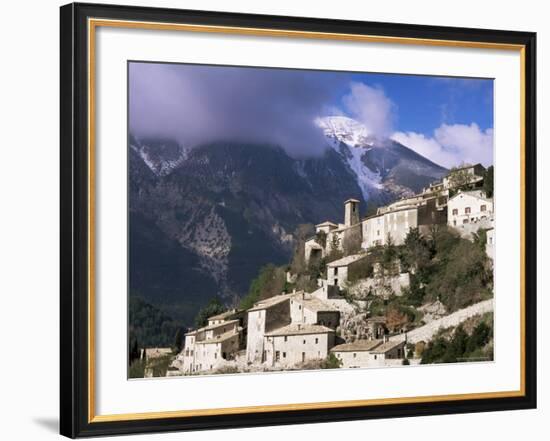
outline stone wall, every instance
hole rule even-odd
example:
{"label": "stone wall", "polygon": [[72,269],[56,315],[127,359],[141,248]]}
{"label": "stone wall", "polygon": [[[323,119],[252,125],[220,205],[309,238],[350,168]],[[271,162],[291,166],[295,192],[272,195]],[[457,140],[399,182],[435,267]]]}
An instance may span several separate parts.
{"label": "stone wall", "polygon": [[429,342],[439,330],[451,327],[455,327],[469,318],[477,315],[481,315],[488,312],[492,312],[494,307],[494,302],[492,298],[475,304],[455,312],[437,320],[435,320],[425,325],[403,334],[401,334],[390,337],[390,340],[406,340],[410,343],[416,343],[420,341]]}

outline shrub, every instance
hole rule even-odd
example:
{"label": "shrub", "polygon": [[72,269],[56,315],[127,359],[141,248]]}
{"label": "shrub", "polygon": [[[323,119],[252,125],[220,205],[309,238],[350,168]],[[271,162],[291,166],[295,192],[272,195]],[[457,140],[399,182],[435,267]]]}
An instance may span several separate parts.
{"label": "shrub", "polygon": [[321,368],[324,369],[333,369],[340,368],[342,364],[341,360],[340,360],[332,353],[330,353],[326,359],[321,363]]}

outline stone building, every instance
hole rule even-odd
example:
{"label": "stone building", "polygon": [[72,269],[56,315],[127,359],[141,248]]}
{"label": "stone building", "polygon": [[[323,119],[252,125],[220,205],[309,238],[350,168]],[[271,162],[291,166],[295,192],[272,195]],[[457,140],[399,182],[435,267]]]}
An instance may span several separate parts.
{"label": "stone building", "polygon": [[493,203],[492,199],[488,198],[484,192],[480,190],[459,192],[448,200],[448,225],[455,227],[459,227],[466,224],[475,223],[492,218],[493,214]]}
{"label": "stone building", "polygon": [[347,240],[354,236],[357,236],[357,242],[360,246],[361,240],[361,225],[359,207],[360,201],[356,199],[349,199],[344,202],[344,223],[336,224],[329,221],[324,222],[315,226],[315,235],[305,241],[305,259],[307,263],[312,259],[317,259],[325,257],[336,249],[342,251],[344,248]]}
{"label": "stone building", "polygon": [[335,336],[335,331],[329,327],[317,324],[307,324],[295,323],[275,330],[266,334],[264,340],[264,354],[263,358],[269,366],[290,367],[310,361],[321,360],[325,359],[329,352],[330,348],[334,346]]}
{"label": "stone building", "polygon": [[479,163],[472,165],[466,165],[449,170],[451,171],[444,177],[442,182],[444,189],[450,189],[458,187],[456,186],[466,185],[470,188],[479,188],[483,183],[483,177],[486,170],[484,166]]}
{"label": "stone building", "polygon": [[290,294],[282,294],[266,299],[255,304],[252,308],[248,310],[248,322],[246,352],[246,359],[248,363],[260,363],[265,361],[264,354],[264,337],[268,333],[291,323],[290,306],[290,300],[296,293]]}
{"label": "stone building", "polygon": [[388,206],[379,208],[377,214],[369,217],[362,221],[362,248],[367,249],[372,247],[386,245],[389,236],[395,245],[402,245],[411,228],[418,228],[425,231],[430,225],[439,224],[446,224],[447,216],[446,206],[447,200],[445,196],[432,196],[420,195],[402,200]]}
{"label": "stone building", "polygon": [[345,287],[348,281],[348,274],[355,266],[360,265],[362,260],[366,258],[367,254],[358,254],[350,255],[334,261],[327,264],[327,281],[328,285],[337,286],[341,288]]}
{"label": "stone building", "polygon": [[341,362],[343,368],[359,368],[376,367],[396,365],[402,364],[402,359],[405,358],[405,341],[389,341],[381,339],[375,340],[357,340],[351,343],[347,343],[335,346],[330,350]]}
{"label": "stone building", "polygon": [[342,344],[333,347],[330,352],[334,354],[341,363],[341,368],[359,368],[371,366],[374,362],[374,356],[370,351],[381,344],[381,340],[357,340],[354,342]]}
{"label": "stone building", "polygon": [[312,294],[302,292],[297,294],[290,299],[290,305],[291,323],[296,324],[319,324],[334,329],[338,326],[340,317],[340,311],[335,307],[323,301]]}
{"label": "stone building", "polygon": [[182,369],[184,374],[189,374],[214,370],[221,365],[238,351],[241,346],[243,329],[239,324],[239,319],[229,320],[221,319],[217,316],[209,318],[209,325],[187,333],[185,336],[185,343],[182,352]]}

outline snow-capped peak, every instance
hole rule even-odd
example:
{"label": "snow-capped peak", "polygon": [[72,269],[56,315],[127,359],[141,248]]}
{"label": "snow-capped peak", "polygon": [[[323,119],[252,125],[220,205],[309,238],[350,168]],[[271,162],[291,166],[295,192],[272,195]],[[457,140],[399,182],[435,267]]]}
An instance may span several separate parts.
{"label": "snow-capped peak", "polygon": [[344,116],[328,116],[330,117],[317,118],[316,123],[324,132],[325,136],[342,142],[352,147],[371,145],[373,143],[369,139],[369,131],[363,124],[351,118]]}
{"label": "snow-capped peak", "polygon": [[332,117],[317,118],[316,123],[323,131],[329,142],[330,146],[343,157],[349,167],[357,177],[357,182],[362,192],[364,199],[368,201],[371,192],[379,190],[383,188],[382,179],[378,170],[374,171],[367,166],[363,158],[372,147],[373,142],[369,135],[368,129],[362,124],[351,118],[343,116],[330,116]]}
{"label": "snow-capped peak", "polygon": [[152,145],[138,141],[134,138],[130,143],[130,147],[138,154],[153,173],[158,176],[166,176],[171,173],[174,169],[180,166],[187,158],[190,150],[174,142],[156,142]]}

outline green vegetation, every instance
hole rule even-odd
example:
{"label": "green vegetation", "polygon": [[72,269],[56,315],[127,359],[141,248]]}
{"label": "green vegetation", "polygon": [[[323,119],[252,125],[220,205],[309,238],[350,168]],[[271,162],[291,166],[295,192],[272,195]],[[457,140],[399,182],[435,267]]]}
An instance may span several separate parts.
{"label": "green vegetation", "polygon": [[168,354],[154,358],[150,359],[152,358],[147,359],[146,364],[146,370],[152,371],[152,377],[165,377],[169,366],[174,358],[173,355]]}
{"label": "green vegetation", "polygon": [[493,332],[492,315],[490,320],[482,320],[469,335],[460,324],[448,338],[441,335],[432,340],[423,351],[421,364],[438,363],[451,363],[463,361],[484,361],[493,359],[493,351],[492,346]]}
{"label": "green vegetation", "polygon": [[163,311],[148,303],[138,296],[130,295],[129,308],[129,359],[132,361],[139,357],[139,349],[150,347],[173,347],[177,332],[184,333],[186,328],[179,322],[173,319]]}
{"label": "green vegetation", "polygon": [[483,178],[483,191],[486,193],[487,197],[491,198],[493,197],[494,189],[494,166],[490,165],[484,173]]}
{"label": "green vegetation", "polygon": [[248,294],[240,301],[240,309],[249,309],[257,302],[266,298],[269,298],[282,293],[286,285],[286,277],[284,267],[279,267],[269,264],[260,269],[260,273],[251,283]]}
{"label": "green vegetation", "polygon": [[430,301],[440,300],[450,312],[457,310],[492,296],[492,273],[491,266],[484,249],[485,241],[485,232],[480,231],[477,239],[473,242],[461,238],[455,231],[444,226],[434,226],[427,238],[421,235],[417,229],[411,229],[403,245],[398,251],[403,267],[411,272],[411,283],[409,288],[405,290],[402,300],[415,307]]}
{"label": "green vegetation", "polygon": [[208,318],[215,315],[225,312],[227,308],[226,308],[218,297],[213,297],[209,302],[209,303],[199,310],[195,319],[195,324],[196,328],[200,328],[206,326],[208,322]]}
{"label": "green vegetation", "polygon": [[136,359],[130,363],[129,371],[128,376],[129,374],[129,378],[144,378],[145,374],[145,361],[142,359]]}
{"label": "green vegetation", "polygon": [[342,363],[333,353],[330,353],[326,359],[322,361],[321,365],[321,369],[336,369],[341,367]]}

